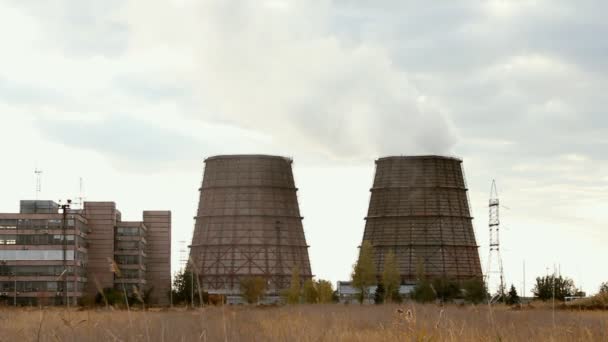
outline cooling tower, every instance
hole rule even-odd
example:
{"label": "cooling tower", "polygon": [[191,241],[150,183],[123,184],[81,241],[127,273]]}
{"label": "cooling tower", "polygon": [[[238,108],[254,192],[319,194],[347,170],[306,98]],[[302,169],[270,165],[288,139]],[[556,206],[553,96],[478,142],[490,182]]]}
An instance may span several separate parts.
{"label": "cooling tower", "polygon": [[292,160],[283,157],[259,155],[231,155],[211,157],[205,160],[205,168],[191,249],[191,260],[198,271],[203,289],[209,293],[235,295],[239,294],[240,281],[245,277],[258,276],[267,280],[269,294],[275,294],[289,287],[292,269],[298,267],[302,281],[312,278],[309,260],[308,251],[298,204],[297,193],[292,172]]}
{"label": "cooling tower", "polygon": [[415,283],[418,269],[422,269],[428,278],[446,277],[453,280],[461,280],[482,277],[478,248],[474,233],[462,163],[460,159],[437,156],[412,156],[410,157],[389,157],[381,158],[376,161],[376,172],[363,239],[370,241],[374,248],[375,259],[378,275],[382,274],[385,255],[391,250],[395,253],[403,283]]}

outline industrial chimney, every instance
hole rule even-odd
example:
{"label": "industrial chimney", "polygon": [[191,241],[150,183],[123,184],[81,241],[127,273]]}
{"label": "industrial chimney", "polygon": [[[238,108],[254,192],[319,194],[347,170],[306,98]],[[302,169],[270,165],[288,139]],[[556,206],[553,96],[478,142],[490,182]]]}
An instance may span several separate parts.
{"label": "industrial chimney", "polygon": [[278,296],[282,290],[289,287],[293,268],[297,266],[302,282],[312,277],[307,246],[298,204],[297,194],[292,171],[292,160],[284,157],[261,155],[223,155],[205,159],[205,168],[190,255],[189,267],[195,267],[203,289],[211,294],[220,294],[227,295],[229,301],[238,301],[241,280],[247,277],[261,277],[267,280],[269,297]]}
{"label": "industrial chimney", "polygon": [[403,283],[412,284],[416,282],[418,269],[423,270],[428,278],[447,278],[452,280],[481,279],[482,275],[478,250],[472,223],[464,174],[462,167],[462,160],[450,157],[434,156],[381,157],[376,162],[376,171],[366,223],[363,240],[368,240],[374,247],[375,261],[378,275],[382,274],[385,255],[391,251],[395,253]]}

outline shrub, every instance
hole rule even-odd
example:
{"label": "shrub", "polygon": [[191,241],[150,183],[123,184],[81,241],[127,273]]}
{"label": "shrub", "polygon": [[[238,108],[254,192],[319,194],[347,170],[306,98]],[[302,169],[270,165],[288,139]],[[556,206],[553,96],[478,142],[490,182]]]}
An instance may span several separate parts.
{"label": "shrub", "polygon": [[303,299],[305,303],[313,304],[318,302],[318,292],[312,279],[309,279],[304,282],[302,292]]}
{"label": "shrub", "polygon": [[437,298],[439,298],[443,301],[450,301],[457,298],[462,298],[461,289],[460,285],[456,282],[445,278],[438,278],[433,281],[433,288],[435,289]]}
{"label": "shrub", "polygon": [[240,286],[241,292],[241,296],[250,304],[257,303],[263,296],[266,290],[267,284],[266,279],[259,277],[248,277],[241,280]]}
{"label": "shrub", "polygon": [[485,284],[481,279],[474,278],[463,282],[464,298],[466,301],[476,304],[483,302],[487,297],[488,295]]}
{"label": "shrub", "polygon": [[412,299],[418,302],[422,303],[426,303],[434,301],[437,298],[436,293],[431,284],[431,283],[423,279],[418,282],[418,283],[415,287],[412,293]]}
{"label": "shrub", "polygon": [[385,291],[384,284],[381,282],[377,285],[376,290],[374,296],[374,303],[376,304],[380,304],[384,303],[385,295]]}
{"label": "shrub", "polygon": [[508,293],[505,300],[506,304],[511,305],[519,304],[520,303],[520,299],[516,290],[516,289],[513,284],[512,284]]}

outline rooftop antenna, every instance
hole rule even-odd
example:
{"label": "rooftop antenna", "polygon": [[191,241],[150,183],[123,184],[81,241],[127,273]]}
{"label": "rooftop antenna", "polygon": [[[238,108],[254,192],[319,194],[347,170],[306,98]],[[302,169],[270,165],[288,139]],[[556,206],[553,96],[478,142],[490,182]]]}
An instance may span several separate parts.
{"label": "rooftop antenna", "polygon": [[79,209],[83,209],[84,207],[84,201],[85,197],[83,195],[83,178],[81,177],[79,177],[79,196],[77,197],[78,201],[74,204],[78,204],[79,205]]}
{"label": "rooftop antenna", "polygon": [[[504,300],[505,295],[505,291],[503,267],[500,251],[500,241],[499,234],[500,228],[499,209],[500,205],[497,188],[495,179],[494,181],[493,179],[491,188],[489,204],[489,248],[488,267],[486,271],[486,283],[489,289],[492,274],[498,274],[500,282],[498,290],[496,294],[492,299],[492,303],[499,300]],[[493,263],[493,259],[495,259],[495,263]]]}
{"label": "rooftop antenna", "polygon": [[41,186],[42,186],[41,182],[41,178],[43,171],[38,169],[37,167],[36,167],[34,172],[36,176],[36,186],[35,199],[38,200],[41,192]]}

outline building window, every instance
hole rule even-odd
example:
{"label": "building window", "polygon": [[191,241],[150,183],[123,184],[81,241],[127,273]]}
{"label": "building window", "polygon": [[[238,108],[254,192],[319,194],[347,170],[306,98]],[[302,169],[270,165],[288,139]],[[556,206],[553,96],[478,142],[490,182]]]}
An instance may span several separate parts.
{"label": "building window", "polygon": [[139,228],[137,227],[118,227],[117,230],[117,235],[122,236],[138,236],[140,235]]}
{"label": "building window", "polygon": [[[63,260],[63,250],[0,250],[0,260],[14,261],[16,260],[39,261],[56,261]],[[66,260],[74,260],[74,251],[69,249],[66,253]]]}

